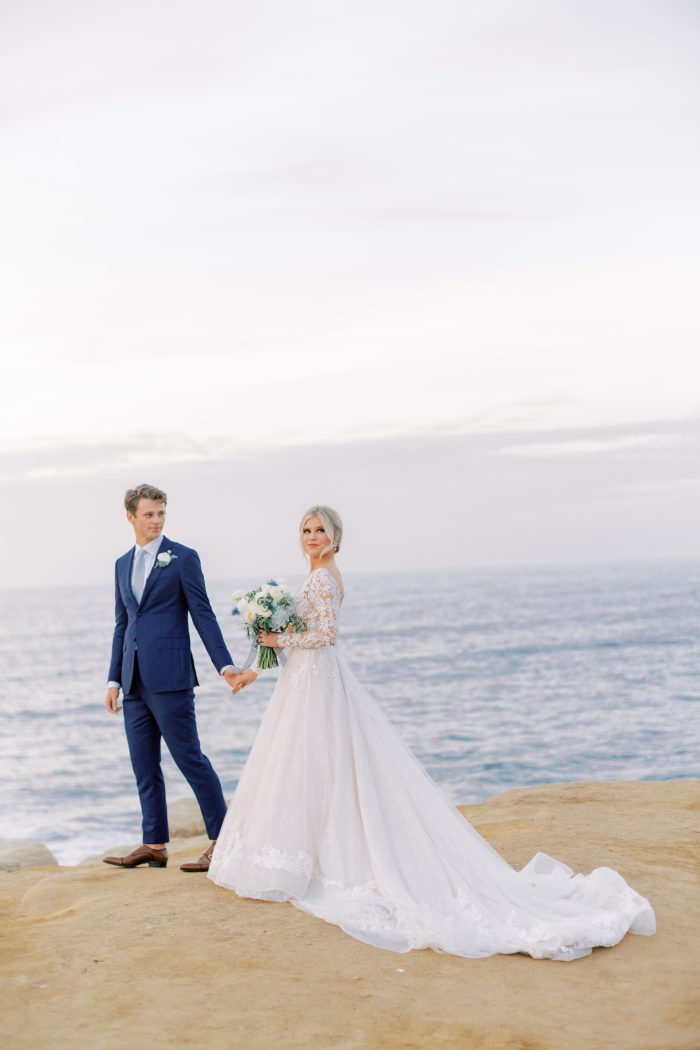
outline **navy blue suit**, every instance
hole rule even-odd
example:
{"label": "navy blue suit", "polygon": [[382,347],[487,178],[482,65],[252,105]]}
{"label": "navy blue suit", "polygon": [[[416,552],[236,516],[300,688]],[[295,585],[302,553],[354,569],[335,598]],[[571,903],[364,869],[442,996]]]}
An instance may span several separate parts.
{"label": "navy blue suit", "polygon": [[141,801],[144,842],[167,842],[169,838],[164,782],[160,762],[160,742],[163,737],[175,761],[196,794],[209,836],[216,839],[227,809],[219,779],[200,747],[195,719],[194,688],[198,682],[190,647],[188,613],[217,671],[233,663],[207,595],[197,551],[163,537],[157,554],[172,553],[169,565],[155,563],[147,579],[140,604],[136,599],[131,584],[134,548],[118,559],[115,566],[115,626],[108,680],[121,682],[124,694],[123,706],[126,734]]}

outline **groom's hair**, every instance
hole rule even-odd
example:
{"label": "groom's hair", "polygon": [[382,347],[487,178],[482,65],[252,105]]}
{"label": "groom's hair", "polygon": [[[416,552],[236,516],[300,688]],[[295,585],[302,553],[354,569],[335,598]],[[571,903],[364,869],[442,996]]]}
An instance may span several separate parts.
{"label": "groom's hair", "polygon": [[154,486],[145,483],[136,486],[135,488],[127,490],[124,499],[124,504],[127,511],[132,514],[136,513],[139,500],[143,498],[158,501],[162,501],[164,505],[167,505],[167,496],[165,492]]}

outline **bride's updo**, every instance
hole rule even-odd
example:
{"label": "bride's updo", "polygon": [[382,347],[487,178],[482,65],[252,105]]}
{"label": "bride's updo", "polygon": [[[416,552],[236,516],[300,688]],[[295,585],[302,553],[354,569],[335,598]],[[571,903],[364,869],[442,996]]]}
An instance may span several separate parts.
{"label": "bride's updo", "polygon": [[320,553],[322,557],[332,552],[337,553],[340,549],[343,532],[342,520],[339,515],[333,508],[321,505],[309,508],[302,517],[299,529],[299,538],[302,551],[304,551],[303,542],[303,529],[310,518],[317,517],[321,520],[329,542],[328,546]]}

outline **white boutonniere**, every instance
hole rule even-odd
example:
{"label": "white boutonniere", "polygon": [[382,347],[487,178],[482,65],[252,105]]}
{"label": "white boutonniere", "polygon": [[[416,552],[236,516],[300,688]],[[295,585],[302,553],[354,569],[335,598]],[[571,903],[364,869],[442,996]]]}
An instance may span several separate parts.
{"label": "white boutonniere", "polygon": [[164,568],[168,566],[174,558],[178,557],[173,554],[171,550],[167,550],[167,551],[159,553],[156,558],[156,567]]}

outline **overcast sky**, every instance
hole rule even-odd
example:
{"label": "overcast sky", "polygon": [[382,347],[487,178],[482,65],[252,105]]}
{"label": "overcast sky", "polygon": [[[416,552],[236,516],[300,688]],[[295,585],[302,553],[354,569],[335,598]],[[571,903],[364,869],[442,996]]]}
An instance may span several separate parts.
{"label": "overcast sky", "polygon": [[6,584],[110,579],[112,558],[130,542],[120,507],[123,488],[144,479],[169,488],[171,535],[200,548],[211,571],[221,575],[294,569],[296,518],[310,500],[333,501],[350,524],[345,564],[371,568],[696,555],[700,523],[700,275],[699,8],[692,2],[445,2],[132,2],[5,0],[0,7],[0,342],[0,483],[4,491],[0,543],[14,552],[2,576]]}

